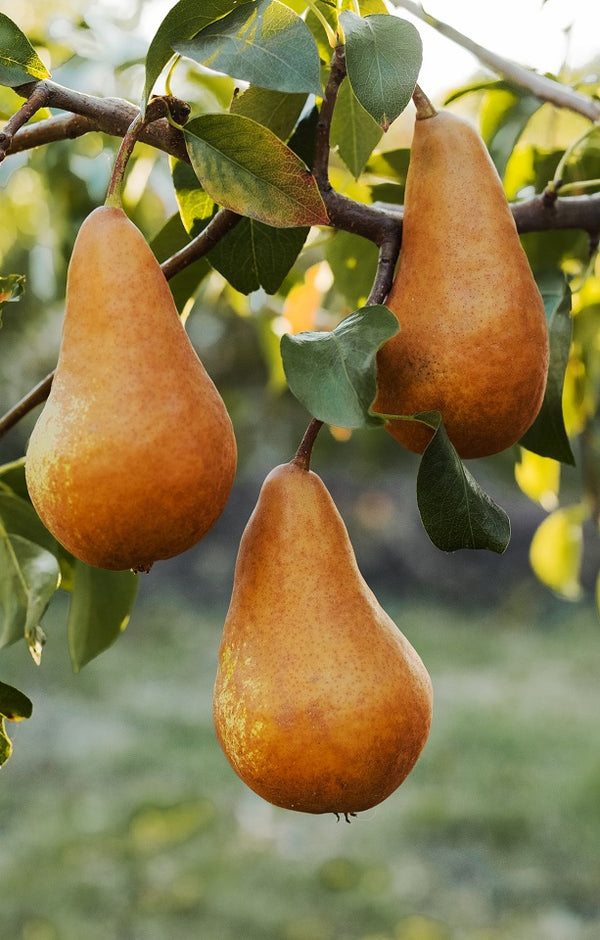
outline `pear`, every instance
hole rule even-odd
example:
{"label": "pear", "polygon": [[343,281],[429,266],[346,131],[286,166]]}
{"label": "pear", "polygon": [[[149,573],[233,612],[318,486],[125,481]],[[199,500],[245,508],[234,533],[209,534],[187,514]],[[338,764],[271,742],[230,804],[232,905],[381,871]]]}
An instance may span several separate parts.
{"label": "pear", "polygon": [[236,443],[230,419],[222,399],[191,344],[176,309],[168,284],[141,232],[120,208],[101,206],[88,215],[78,234],[68,269],[66,307],[59,358],[49,397],[31,435],[26,454],[26,479],[33,504],[46,527],[75,557],[100,568],[146,570],[157,560],[172,557],[196,543],[216,522],[228,499],[236,469]]}
{"label": "pear", "polygon": [[429,735],[432,711],[432,685],[427,670],[415,650],[380,605],[360,573],[344,522],[321,478],[296,459],[269,472],[240,543],[231,600],[224,627],[214,692],[214,720],[218,741],[235,772],[254,791],[273,805],[307,813],[355,814],[381,802],[399,786],[413,768]]}
{"label": "pear", "polygon": [[[386,304],[400,321],[400,332],[384,344],[377,356],[377,397],[372,409],[384,415],[407,415],[434,410],[440,411],[449,437],[462,458],[485,457],[501,451],[518,441],[535,419],[543,399],[548,367],[548,336],[543,302],[530,269],[499,177],[482,139],[469,122],[449,112],[432,110],[434,115],[421,117],[417,111],[405,196],[402,246],[398,270]],[[422,422],[393,420],[386,422],[386,429],[407,448],[421,453],[433,434]]]}

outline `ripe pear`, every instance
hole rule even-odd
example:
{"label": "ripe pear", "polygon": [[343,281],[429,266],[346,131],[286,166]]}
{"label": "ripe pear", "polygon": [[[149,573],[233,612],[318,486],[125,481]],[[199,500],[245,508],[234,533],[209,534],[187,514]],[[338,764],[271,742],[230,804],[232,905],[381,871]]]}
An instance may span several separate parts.
{"label": "ripe pear", "polygon": [[26,455],[26,478],[32,501],[43,523],[72,554],[89,564],[106,569],[148,570],[154,561],[171,557],[191,547],[215,524],[227,501],[236,470],[236,444],[231,421],[222,399],[187,337],[164,275],[144,236],[120,208],[101,206],[88,215],[77,236],[68,271],[65,319],[58,362],[49,397],[31,435]]}
{"label": "ripe pear", "polygon": [[[481,137],[469,122],[447,111],[434,111],[433,116],[420,117],[417,112],[405,193],[402,247],[398,270],[386,304],[400,321],[400,332],[384,344],[377,356],[378,394],[372,409],[384,415],[407,415],[434,410],[440,411],[449,437],[463,458],[485,457],[513,445],[531,425],[540,408],[545,389],[548,366],[548,335],[543,302],[530,268],[498,174]],[[419,421],[387,421],[386,429],[407,448],[422,453],[433,433]]]}
{"label": "ripe pear", "polygon": [[266,478],[240,544],[231,599],[221,643],[214,695],[214,721],[218,739],[235,772],[253,791],[276,806],[309,813],[355,814],[381,802],[401,784],[416,763],[429,734],[432,711],[432,687],[430,677],[418,654],[378,602],[361,575],[344,522],[321,478],[296,459],[275,468]]}

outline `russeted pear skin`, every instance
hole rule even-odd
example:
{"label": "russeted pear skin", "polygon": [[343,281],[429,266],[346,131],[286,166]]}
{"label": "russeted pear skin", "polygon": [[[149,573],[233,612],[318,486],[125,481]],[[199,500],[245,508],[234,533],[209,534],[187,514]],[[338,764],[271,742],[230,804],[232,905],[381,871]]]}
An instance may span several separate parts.
{"label": "russeted pear skin", "polygon": [[368,809],[388,797],[409,774],[424,747],[431,725],[433,692],[430,677],[420,657],[380,605],[360,573],[344,522],[320,476],[293,461],[277,467],[267,476],[240,543],[231,600],[224,627],[214,691],[214,722],[220,746],[239,777],[266,801],[283,808],[310,813],[352,814]]}
{"label": "russeted pear skin", "polygon": [[[441,411],[448,436],[463,458],[487,457],[516,443],[536,418],[544,395],[548,366],[548,335],[543,302],[524,251],[498,174],[480,135],[469,122],[449,112],[441,110],[431,117],[416,120],[405,194],[402,246],[398,270],[386,304],[400,321],[400,331],[382,346],[377,355],[378,393],[373,410],[386,415],[407,415],[434,410]],[[419,422],[389,421],[385,427],[396,439],[412,451],[423,452],[432,432]]]}
{"label": "russeted pear skin", "polygon": [[223,401],[188,339],[161,268],[141,233],[120,208],[102,206],[94,210],[85,220],[76,239],[68,271],[66,307],[59,358],[50,394],[33,430],[26,455],[26,477],[31,499],[45,526],[73,555],[91,565],[111,570],[146,570],[157,560],[171,557],[191,547],[215,524],[228,499],[236,469],[236,444],[232,424]]}

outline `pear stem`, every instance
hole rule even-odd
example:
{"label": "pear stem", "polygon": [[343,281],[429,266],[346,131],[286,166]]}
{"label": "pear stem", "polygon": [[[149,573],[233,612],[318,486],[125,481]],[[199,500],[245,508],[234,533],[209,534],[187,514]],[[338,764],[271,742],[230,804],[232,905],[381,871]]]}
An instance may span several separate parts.
{"label": "pear stem", "polygon": [[436,109],[428,97],[418,84],[415,87],[412,97],[416,110],[416,120],[423,120],[428,119],[438,114]]}
{"label": "pear stem", "polygon": [[323,424],[321,420],[313,418],[308,426],[292,462],[303,469],[310,470],[310,462],[313,446],[317,436]]}
{"label": "pear stem", "polygon": [[126,168],[140,134],[147,122],[140,111],[130,125],[121,143],[114,165],[105,202],[106,207],[122,208],[124,181]]}

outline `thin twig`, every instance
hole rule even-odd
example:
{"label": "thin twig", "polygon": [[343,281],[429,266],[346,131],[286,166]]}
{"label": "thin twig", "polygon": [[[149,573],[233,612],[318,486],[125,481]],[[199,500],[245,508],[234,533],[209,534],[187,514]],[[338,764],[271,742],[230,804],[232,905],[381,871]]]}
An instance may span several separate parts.
{"label": "thin twig", "polygon": [[370,293],[367,301],[367,305],[383,304],[392,286],[396,264],[400,248],[401,238],[401,226],[396,226],[393,234],[381,243],[380,248],[376,273]]}
{"label": "thin twig", "polygon": [[0,136],[0,162],[5,158],[7,150],[10,146],[12,139],[19,129],[25,125],[36,113],[48,104],[49,95],[49,91],[45,82],[39,82],[34,86],[32,91],[25,103],[12,116],[6,124]]}
{"label": "thin twig", "polygon": [[29,412],[38,405],[44,402],[48,396],[54,375],[53,370],[32,389],[0,419],[0,437],[22,420]]}
{"label": "thin twig", "polygon": [[471,53],[480,61],[518,86],[527,90],[542,100],[583,115],[593,122],[600,121],[600,103],[560,82],[535,72],[501,56],[475,42],[448,24],[427,13],[420,4],[409,0],[392,0],[395,6],[406,10],[414,16],[429,25],[439,33]]}
{"label": "thin twig", "polygon": [[230,210],[220,209],[211,220],[204,230],[187,245],[160,265],[165,276],[169,280],[188,266],[205,255],[231,230],[238,224],[242,217]]}
{"label": "thin twig", "polygon": [[323,196],[332,189],[329,179],[330,133],[332,118],[340,86],[346,75],[344,47],[339,45],[334,51],[329,76],[321,106],[315,136],[315,152],[313,162],[313,173]]}

